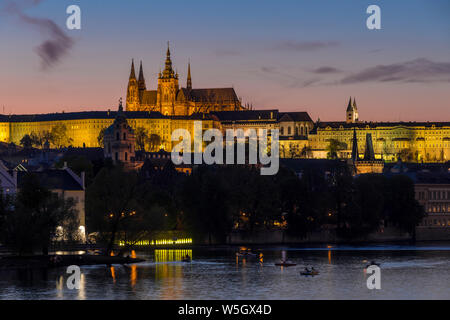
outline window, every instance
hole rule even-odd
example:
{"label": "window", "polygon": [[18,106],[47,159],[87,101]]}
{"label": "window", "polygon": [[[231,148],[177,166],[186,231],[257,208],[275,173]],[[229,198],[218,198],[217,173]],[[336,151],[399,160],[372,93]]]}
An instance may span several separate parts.
{"label": "window", "polygon": [[124,131],[123,136],[123,140],[126,140],[126,133]]}
{"label": "window", "polygon": [[125,152],[125,161],[128,161],[128,154],[129,153]]}
{"label": "window", "polygon": [[289,125],[288,130],[288,135],[292,134],[291,133],[291,128]]}
{"label": "window", "polygon": [[120,139],[120,135],[118,131],[116,134],[116,140],[119,141]]}
{"label": "window", "polygon": [[115,152],[115,160],[118,161],[119,160],[118,153],[119,152]]}

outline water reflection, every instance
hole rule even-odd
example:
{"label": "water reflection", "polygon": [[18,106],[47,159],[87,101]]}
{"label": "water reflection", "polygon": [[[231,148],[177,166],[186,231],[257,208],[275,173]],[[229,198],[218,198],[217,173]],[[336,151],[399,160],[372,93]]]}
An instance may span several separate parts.
{"label": "water reflection", "polygon": [[155,280],[160,282],[160,299],[182,299],[184,294],[183,269],[188,263],[169,263],[172,262],[182,262],[184,258],[188,255],[193,258],[192,250],[155,250],[154,254],[154,258],[157,263],[155,267]]}
{"label": "water reflection", "polygon": [[[143,257],[147,261],[132,265],[102,265],[81,267],[80,290],[68,290],[66,282],[69,276],[64,268],[24,270],[0,270],[0,299],[253,299],[439,299],[450,299],[450,250],[397,250],[390,248],[383,248],[379,250],[343,250],[324,246],[321,250],[286,249],[286,258],[298,266],[283,268],[274,266],[283,254],[281,248],[259,248],[253,251],[263,253],[263,262],[257,257],[236,257],[236,248],[217,250],[158,250],[147,252],[131,252],[130,256]],[[381,290],[368,290],[366,284],[367,275],[363,272],[368,262],[373,260],[379,262],[381,266],[382,277]],[[320,275],[313,277],[300,276],[300,271],[312,266],[320,271]],[[196,258],[188,263],[182,261],[187,254]]]}

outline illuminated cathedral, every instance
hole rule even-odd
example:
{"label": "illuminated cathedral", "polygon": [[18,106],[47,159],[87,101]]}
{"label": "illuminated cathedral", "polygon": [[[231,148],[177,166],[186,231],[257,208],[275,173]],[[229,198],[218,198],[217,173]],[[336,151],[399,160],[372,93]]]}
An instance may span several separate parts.
{"label": "illuminated cathedral", "polygon": [[155,111],[167,116],[186,116],[196,113],[208,113],[214,111],[240,111],[245,109],[236,94],[234,88],[223,88],[193,89],[192,82],[190,63],[188,65],[187,78],[186,87],[180,87],[179,82],[179,75],[173,70],[169,45],[167,50],[164,70],[159,73],[157,84],[157,90],[147,90],[142,64],[141,61],[138,78],[136,78],[134,62],[132,60],[131,70],[128,83],[127,92],[126,111]]}

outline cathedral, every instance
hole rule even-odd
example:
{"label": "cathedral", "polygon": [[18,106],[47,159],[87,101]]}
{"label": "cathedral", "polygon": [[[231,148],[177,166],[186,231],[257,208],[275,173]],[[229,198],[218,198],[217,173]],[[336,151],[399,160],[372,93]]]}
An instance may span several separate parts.
{"label": "cathedral", "polygon": [[138,80],[136,77],[134,61],[132,61],[131,70],[127,90],[126,111],[154,111],[166,116],[188,116],[194,113],[208,113],[214,111],[240,111],[245,110],[237,96],[233,88],[222,88],[194,89],[192,86],[190,63],[188,64],[187,79],[186,87],[180,87],[178,73],[174,72],[172,65],[170,49],[168,45],[164,70],[159,73],[158,80],[157,90],[147,90],[142,64],[140,64],[139,75]]}

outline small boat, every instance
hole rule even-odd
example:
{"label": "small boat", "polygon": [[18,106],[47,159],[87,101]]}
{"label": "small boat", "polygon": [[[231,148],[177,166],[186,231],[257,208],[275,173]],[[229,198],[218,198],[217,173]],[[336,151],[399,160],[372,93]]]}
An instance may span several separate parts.
{"label": "small boat", "polygon": [[296,266],[297,264],[292,262],[282,261],[279,263],[275,263],[275,266],[279,266],[286,267]]}
{"label": "small boat", "polygon": [[321,274],[317,271],[310,271],[308,272],[304,271],[299,273],[304,276],[313,276]]}
{"label": "small boat", "polygon": [[241,250],[235,254],[238,256],[243,257],[255,257],[258,255],[254,253],[253,253],[250,251]]}
{"label": "small boat", "polygon": [[183,257],[181,261],[184,262],[191,262],[192,260],[192,258],[188,255],[187,255]]}

